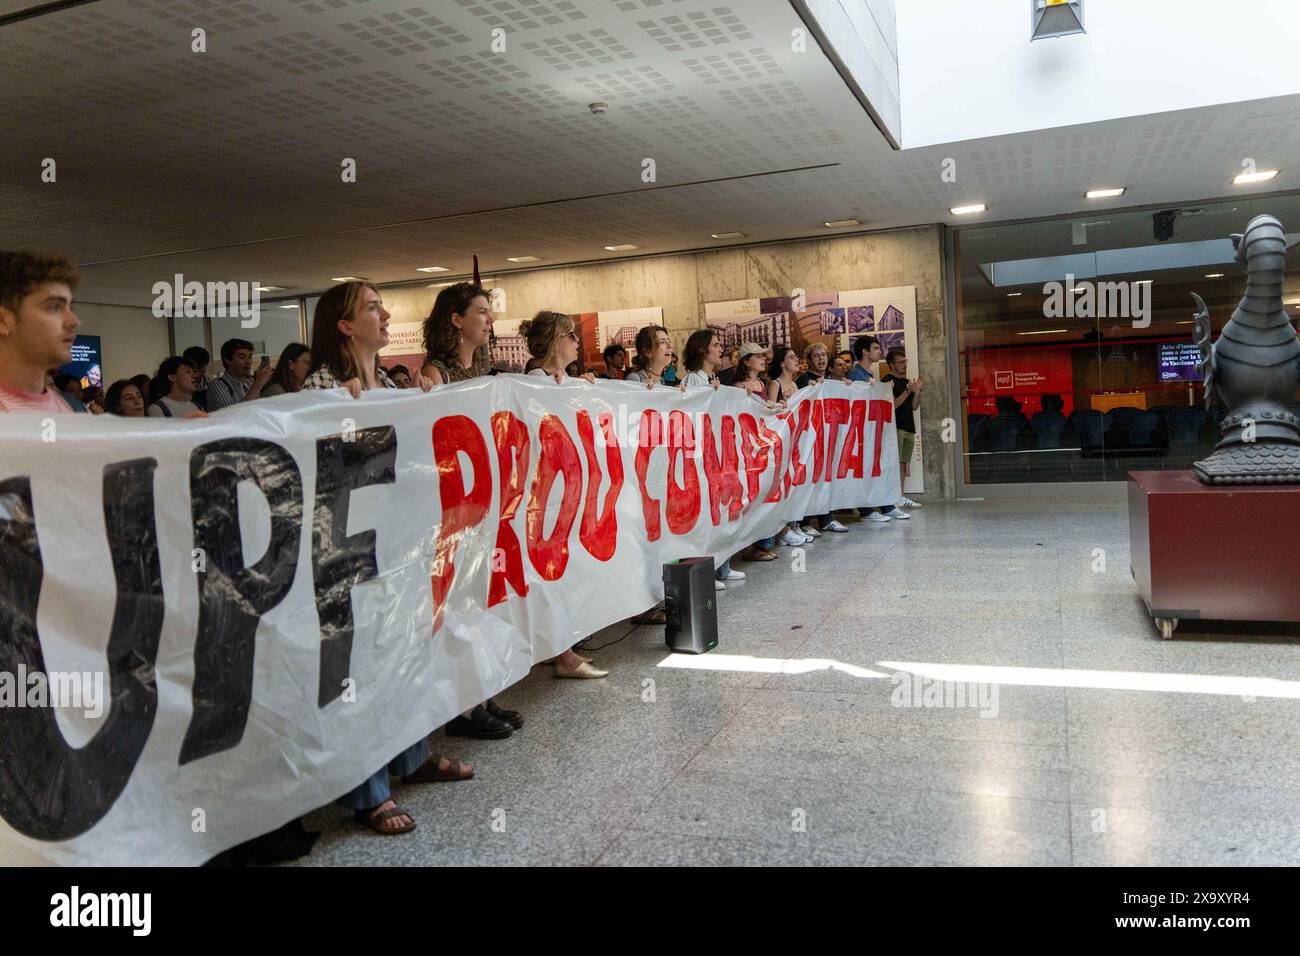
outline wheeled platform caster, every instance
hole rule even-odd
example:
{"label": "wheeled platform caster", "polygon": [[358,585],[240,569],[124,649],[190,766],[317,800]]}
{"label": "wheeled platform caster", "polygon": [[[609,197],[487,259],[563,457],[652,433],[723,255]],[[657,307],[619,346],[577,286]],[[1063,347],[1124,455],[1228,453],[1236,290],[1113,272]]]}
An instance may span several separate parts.
{"label": "wheeled platform caster", "polygon": [[1158,617],[1154,619],[1162,639],[1168,640],[1172,639],[1175,630],[1179,622],[1179,619]]}

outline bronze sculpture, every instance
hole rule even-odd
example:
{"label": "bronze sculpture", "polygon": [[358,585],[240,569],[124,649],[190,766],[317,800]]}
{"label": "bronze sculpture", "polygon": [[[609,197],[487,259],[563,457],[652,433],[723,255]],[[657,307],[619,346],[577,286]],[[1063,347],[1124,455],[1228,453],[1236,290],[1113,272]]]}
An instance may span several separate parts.
{"label": "bronze sculpture", "polygon": [[1232,235],[1237,261],[1247,268],[1246,292],[1216,341],[1212,343],[1209,313],[1201,297],[1192,293],[1200,310],[1195,317],[1193,338],[1202,355],[1197,367],[1204,379],[1206,407],[1217,393],[1229,412],[1221,423],[1222,437],[1212,454],[1192,467],[1202,482],[1210,484],[1267,484],[1300,483],[1300,419],[1291,409],[1300,381],[1300,341],[1283,307],[1282,290],[1287,244],[1280,221],[1270,215],[1259,215],[1249,222],[1244,233]]}

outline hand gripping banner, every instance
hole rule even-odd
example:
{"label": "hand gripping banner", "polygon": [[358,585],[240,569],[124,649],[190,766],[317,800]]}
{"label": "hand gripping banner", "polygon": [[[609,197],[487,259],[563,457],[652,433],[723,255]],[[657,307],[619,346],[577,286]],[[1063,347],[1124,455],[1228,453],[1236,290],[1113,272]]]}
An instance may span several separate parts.
{"label": "hand gripping banner", "polygon": [[312,392],[260,400],[196,421],[0,414],[0,864],[195,864],[337,798],[445,721],[523,678],[533,664],[661,600],[663,562],[708,554],[721,561],[793,520],[839,508],[893,504],[900,492],[892,394],[888,386],[829,383],[804,390],[777,412],[735,388],[679,390],[500,375],[432,391]]}

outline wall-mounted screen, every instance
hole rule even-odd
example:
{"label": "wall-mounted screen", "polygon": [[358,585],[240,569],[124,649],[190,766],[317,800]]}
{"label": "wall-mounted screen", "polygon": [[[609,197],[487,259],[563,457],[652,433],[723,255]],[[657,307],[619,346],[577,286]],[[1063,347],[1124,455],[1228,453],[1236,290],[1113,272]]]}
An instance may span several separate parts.
{"label": "wall-mounted screen", "polygon": [[102,365],[101,338],[94,335],[77,335],[71,351],[71,361],[60,368],[60,372],[80,378],[83,386],[104,387]]}
{"label": "wall-mounted screen", "polygon": [[1198,346],[1191,342],[1165,342],[1159,344],[1159,381],[1164,382],[1178,381],[1201,382],[1201,376],[1195,368],[1201,357]]}

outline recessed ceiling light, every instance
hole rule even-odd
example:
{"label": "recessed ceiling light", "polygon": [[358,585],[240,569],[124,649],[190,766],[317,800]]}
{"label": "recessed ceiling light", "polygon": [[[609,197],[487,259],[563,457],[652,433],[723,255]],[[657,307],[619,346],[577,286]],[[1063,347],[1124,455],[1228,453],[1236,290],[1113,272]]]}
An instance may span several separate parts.
{"label": "recessed ceiling light", "polygon": [[743,238],[747,236],[744,232],[734,231],[732,232],[727,232],[711,234],[711,238],[720,240],[727,239]]}
{"label": "recessed ceiling light", "polygon": [[1024,294],[1021,292],[1013,292],[1006,295],[1009,297],[1016,297]]}
{"label": "recessed ceiling light", "polygon": [[258,286],[257,289],[260,292],[285,291],[286,287],[269,285],[265,286]]}
{"label": "recessed ceiling light", "polygon": [[1123,187],[1116,187],[1114,188],[1101,188],[1090,190],[1085,193],[1085,198],[1092,199],[1096,199],[1117,197],[1123,195],[1127,189]]}
{"label": "recessed ceiling light", "polygon": [[452,281],[445,282],[435,283],[428,285],[429,288],[444,288],[458,283]]}
{"label": "recessed ceiling light", "polygon": [[1016,333],[1021,336],[1048,334],[1052,334],[1065,333],[1069,331],[1068,329],[1056,329],[1054,330],[1045,330],[1022,332]]}
{"label": "recessed ceiling light", "polygon": [[1203,278],[1210,279],[1214,279],[1226,277],[1224,273],[1214,273],[1212,274],[1206,274]]}
{"label": "recessed ceiling light", "polygon": [[1134,284],[1152,284],[1154,280],[1148,279],[1142,280],[1136,280]]}
{"label": "recessed ceiling light", "polygon": [[522,263],[540,261],[538,256],[520,256],[518,257],[507,257],[507,261],[518,263]]}
{"label": "recessed ceiling light", "polygon": [[447,267],[435,266],[428,267],[417,267],[416,271],[427,273],[434,273],[450,271]]}
{"label": "recessed ceiling light", "polygon": [[985,212],[987,208],[986,204],[981,203],[979,204],[973,204],[955,207],[950,208],[950,213],[954,215],[965,215]]}
{"label": "recessed ceiling light", "polygon": [[1252,173],[1243,173],[1238,175],[1233,179],[1233,183],[1238,185],[1249,184],[1267,181],[1272,179],[1278,175],[1279,170],[1275,169],[1269,170],[1262,170]]}
{"label": "recessed ceiling light", "polygon": [[618,245],[613,245],[605,246],[604,248],[609,251],[616,251],[614,252],[634,250],[639,248],[639,246],[632,244],[620,244]]}
{"label": "recessed ceiling light", "polygon": [[280,308],[285,309],[299,309],[299,305],[297,303],[281,305]]}
{"label": "recessed ceiling light", "polygon": [[1193,324],[1194,320],[1186,320],[1184,321],[1178,321],[1173,324],[1180,325]]}
{"label": "recessed ceiling light", "polygon": [[342,277],[332,277],[330,281],[339,282],[353,282],[364,281],[363,279],[353,276],[346,276]]}
{"label": "recessed ceiling light", "polygon": [[861,221],[855,218],[850,218],[846,219],[835,220],[823,222],[827,228],[840,228],[858,226],[862,224]]}

